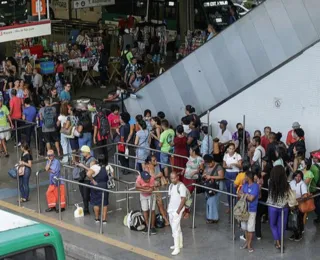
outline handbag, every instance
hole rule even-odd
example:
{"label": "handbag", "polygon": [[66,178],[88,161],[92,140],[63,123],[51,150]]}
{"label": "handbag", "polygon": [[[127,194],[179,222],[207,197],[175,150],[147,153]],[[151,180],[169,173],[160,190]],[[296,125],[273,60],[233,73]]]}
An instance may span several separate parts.
{"label": "handbag", "polygon": [[291,210],[289,213],[287,227],[288,230],[294,231],[298,230],[298,209],[293,209],[295,210]]}
{"label": "handbag", "polygon": [[71,125],[68,129],[63,127],[61,127],[60,133],[65,134],[63,135],[69,136],[72,132],[73,127]]}
{"label": "handbag", "polygon": [[[201,185],[208,187],[206,188],[210,188],[214,189],[219,190],[219,186],[217,182],[214,180],[207,180]],[[206,189],[206,193],[209,197],[213,196],[217,194],[217,191],[209,190],[211,189]]]}
{"label": "handbag", "polygon": [[298,204],[299,209],[302,213],[306,213],[311,212],[315,210],[314,198],[312,198],[312,194],[308,193],[307,195],[308,196],[304,198],[303,197],[301,202],[299,202],[299,206]]}
{"label": "handbag", "polygon": [[124,137],[121,137],[120,140],[120,142],[123,142],[121,143],[118,143],[118,152],[123,153],[125,153],[126,147],[123,143],[125,142],[124,141]]}
{"label": "handbag", "polygon": [[17,177],[17,170],[14,166],[14,168],[9,169],[8,174],[11,178],[16,179]]}
{"label": "handbag", "polygon": [[292,208],[298,205],[298,203],[296,197],[296,192],[291,189],[289,189],[288,200],[288,204],[290,208]]}

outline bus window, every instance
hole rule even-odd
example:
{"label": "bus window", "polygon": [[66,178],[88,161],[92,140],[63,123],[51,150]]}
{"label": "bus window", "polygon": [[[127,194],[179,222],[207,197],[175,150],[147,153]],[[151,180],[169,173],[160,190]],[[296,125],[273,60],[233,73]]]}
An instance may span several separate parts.
{"label": "bus window", "polygon": [[14,253],[14,255],[6,256],[3,258],[0,259],[3,260],[57,260],[57,258],[55,250],[52,246],[44,246],[46,247],[35,248],[28,250],[22,252]]}

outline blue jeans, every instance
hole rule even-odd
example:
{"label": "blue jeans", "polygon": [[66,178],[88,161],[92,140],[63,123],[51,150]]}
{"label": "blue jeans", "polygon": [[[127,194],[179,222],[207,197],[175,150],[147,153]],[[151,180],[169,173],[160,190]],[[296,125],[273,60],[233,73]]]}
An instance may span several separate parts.
{"label": "blue jeans", "polygon": [[209,220],[219,220],[219,212],[220,194],[222,193],[216,193],[216,195],[209,197],[209,196],[207,197],[206,206],[206,219]]}
{"label": "blue jeans", "polygon": [[[226,185],[226,190],[229,194],[230,192],[231,186],[232,188],[231,193],[234,194],[236,194],[236,190],[234,186],[234,179],[235,181],[237,174],[238,176],[238,172],[227,172],[226,170],[225,174],[226,182],[225,181]],[[228,202],[230,208],[231,206],[231,202],[230,204],[231,196],[228,196]]]}
{"label": "blue jeans", "polygon": [[19,176],[19,182],[20,194],[21,198],[28,199],[29,197],[29,181],[31,173],[31,169],[29,167],[25,167],[24,174],[23,176]]}
{"label": "blue jeans", "polygon": [[[92,145],[92,134],[90,133],[83,133],[83,136],[82,137],[78,139],[79,143],[79,148],[81,149],[82,146],[85,145],[89,146],[91,149]],[[93,155],[93,153],[91,150],[91,155]]]}

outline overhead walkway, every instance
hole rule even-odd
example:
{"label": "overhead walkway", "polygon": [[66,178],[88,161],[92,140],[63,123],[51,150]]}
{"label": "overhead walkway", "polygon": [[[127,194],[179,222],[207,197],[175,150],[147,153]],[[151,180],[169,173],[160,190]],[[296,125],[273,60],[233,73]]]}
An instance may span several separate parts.
{"label": "overhead walkway", "polygon": [[320,18],[318,14],[320,7],[320,1],[316,0],[267,0],[224,31],[192,53],[138,92],[136,99],[130,98],[125,100],[125,105],[128,111],[134,115],[141,114],[148,108],[154,113],[158,111],[164,111],[167,119],[174,125],[179,124],[186,104],[191,104],[195,107],[198,114],[204,113],[212,107],[221,103],[252,85],[285,64],[320,39]]}

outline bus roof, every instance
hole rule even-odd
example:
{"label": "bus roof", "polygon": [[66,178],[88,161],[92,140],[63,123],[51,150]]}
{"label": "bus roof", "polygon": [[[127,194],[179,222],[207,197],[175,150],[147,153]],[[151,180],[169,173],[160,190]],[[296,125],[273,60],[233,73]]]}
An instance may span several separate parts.
{"label": "bus roof", "polygon": [[11,213],[1,210],[0,211],[0,232],[2,232],[14,229],[21,228],[34,225],[39,224],[39,223]]}

